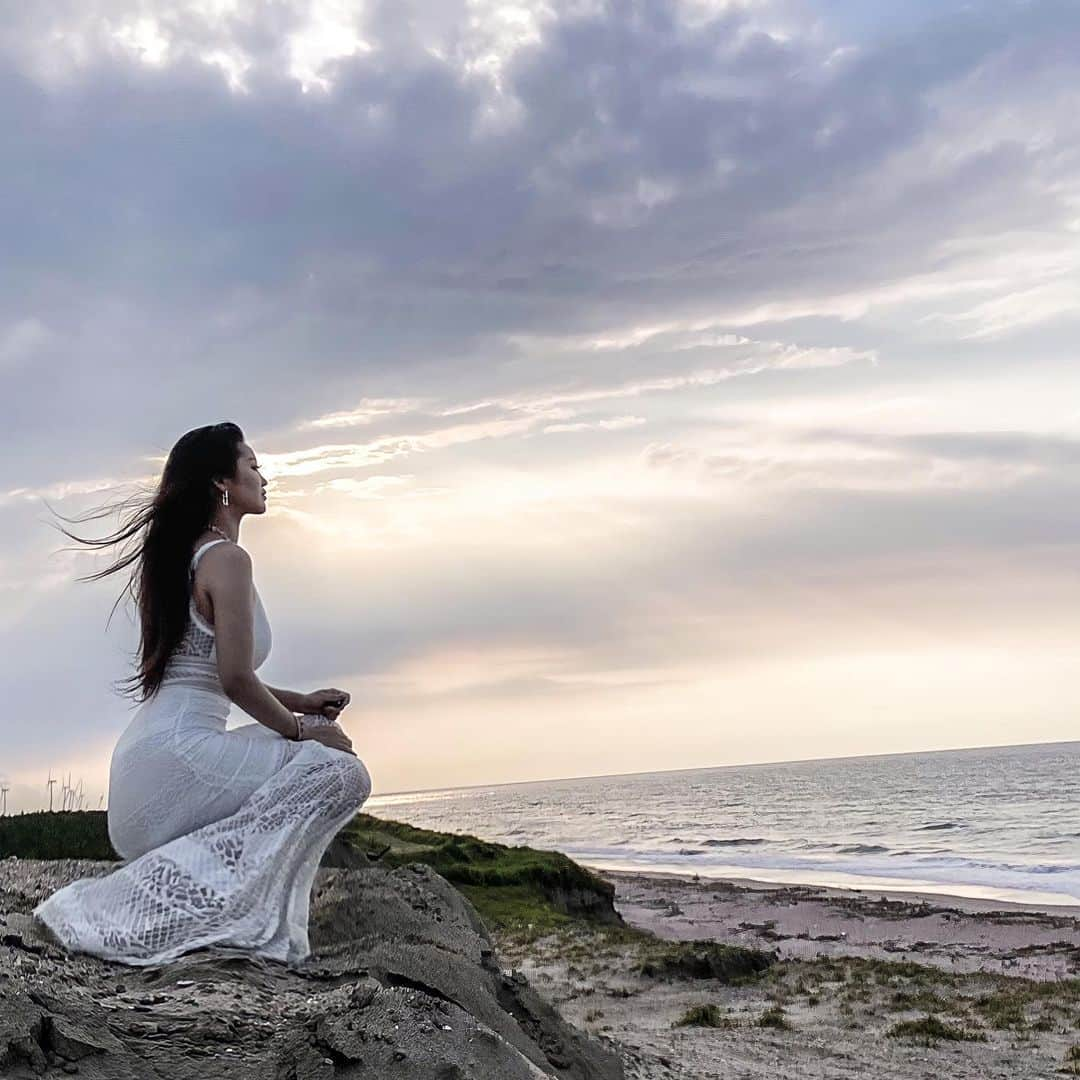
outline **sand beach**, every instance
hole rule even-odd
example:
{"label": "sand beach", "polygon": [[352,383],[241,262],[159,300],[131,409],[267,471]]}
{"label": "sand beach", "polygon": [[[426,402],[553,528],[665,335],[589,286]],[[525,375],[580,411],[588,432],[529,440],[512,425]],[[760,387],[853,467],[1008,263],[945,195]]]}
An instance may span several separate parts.
{"label": "sand beach", "polygon": [[[496,936],[503,962],[518,967],[568,1022],[611,1041],[620,1050],[629,1079],[726,1080],[863,1077],[893,1080],[920,1078],[1046,1078],[1080,1072],[1080,907],[1032,907],[950,896],[868,892],[606,870],[600,874],[616,886],[615,906],[628,924],[668,943],[720,943],[770,951],[778,960],[763,976],[738,986],[725,979],[677,976],[663,979],[641,974],[642,946],[615,933],[576,930],[527,940]],[[699,1023],[679,1024],[695,1008]]]}

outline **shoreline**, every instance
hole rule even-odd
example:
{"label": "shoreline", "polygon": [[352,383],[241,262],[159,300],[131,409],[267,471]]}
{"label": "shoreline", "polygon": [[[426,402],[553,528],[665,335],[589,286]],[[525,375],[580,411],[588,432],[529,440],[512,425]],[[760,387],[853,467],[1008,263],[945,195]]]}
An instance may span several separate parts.
{"label": "shoreline", "polygon": [[608,867],[587,863],[579,864],[608,880],[641,878],[661,882],[667,881],[701,886],[740,887],[762,892],[773,890],[806,890],[840,899],[859,896],[889,899],[892,894],[896,899],[914,903],[924,902],[939,906],[949,905],[969,914],[984,914],[998,910],[1015,911],[1080,918],[1080,901],[1059,903],[1036,899],[1049,894],[1033,893],[1033,900],[1002,899],[927,889],[918,889],[904,885],[882,886],[842,886],[803,881],[726,874],[722,875]]}
{"label": "shoreline", "polygon": [[610,873],[636,874],[693,880],[744,883],[757,887],[801,887],[832,890],[842,893],[898,893],[914,897],[932,897],[937,899],[1052,910],[1080,910],[1080,897],[1050,889],[1031,890],[961,882],[944,882],[902,877],[892,878],[848,872],[839,867],[828,870],[806,871],[795,869],[728,865],[698,868],[668,864],[639,865],[619,860],[591,861],[571,852],[563,852],[571,859],[601,876]]}

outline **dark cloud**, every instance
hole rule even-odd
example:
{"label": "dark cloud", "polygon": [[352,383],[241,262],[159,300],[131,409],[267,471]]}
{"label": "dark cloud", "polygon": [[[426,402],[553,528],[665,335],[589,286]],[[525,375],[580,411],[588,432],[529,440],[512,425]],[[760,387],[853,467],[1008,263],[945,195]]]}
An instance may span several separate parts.
{"label": "dark cloud", "polygon": [[[795,36],[783,41],[755,27],[753,10],[734,8],[692,29],[670,3],[624,3],[598,14],[558,17],[509,60],[501,76],[505,99],[521,110],[518,121],[492,134],[476,134],[481,111],[493,103],[491,87],[425,50],[397,5],[376,5],[365,31],[378,47],[333,65],[333,92],[304,94],[283,70],[282,36],[300,24],[297,11],[232,18],[217,32],[251,57],[247,94],[230,91],[219,70],[196,59],[213,34],[191,15],[164,18],[178,59],[154,68],[104,48],[88,17],[89,56],[68,78],[42,81],[16,62],[14,30],[0,81],[7,138],[1,223],[6,245],[0,325],[37,317],[49,331],[0,407],[5,431],[41,455],[41,415],[61,433],[93,412],[106,418],[94,441],[128,451],[151,435],[150,418],[129,416],[130,436],[115,435],[127,402],[166,397],[179,416],[191,416],[209,396],[243,395],[271,429],[365,379],[384,384],[420,367],[437,392],[488,373],[502,334],[616,325],[623,321],[737,305],[861,287],[925,267],[928,251],[940,236],[1060,222],[1067,207],[1045,191],[1035,200],[1027,189],[1037,165],[1026,147],[1006,140],[908,178],[887,201],[858,189],[897,155],[933,135],[941,121],[939,96],[997,60],[1023,85],[1023,57],[1047,47],[1063,75],[1075,62],[1080,19],[1073,4],[977,5],[830,60],[831,44]],[[309,392],[281,397],[277,383],[293,372]],[[29,15],[44,36],[48,15]]]}

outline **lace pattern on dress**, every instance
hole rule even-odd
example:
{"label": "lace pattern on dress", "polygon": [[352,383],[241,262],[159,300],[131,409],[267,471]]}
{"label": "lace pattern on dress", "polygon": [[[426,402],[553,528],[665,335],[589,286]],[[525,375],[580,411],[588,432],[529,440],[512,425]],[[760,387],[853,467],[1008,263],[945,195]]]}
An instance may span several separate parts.
{"label": "lace pattern on dress", "polygon": [[[226,540],[214,540],[205,544],[197,550],[190,563],[188,583],[188,620],[183,637],[170,656],[163,673],[162,684],[184,686],[224,695],[217,664],[215,635],[212,629],[201,624],[193,596],[195,571],[202,554],[210,547]],[[254,667],[258,667],[269,650],[270,630],[256,589],[255,618],[255,645],[256,653]]]}
{"label": "lace pattern on dress", "polygon": [[196,625],[189,610],[189,620],[183,637],[169,658],[162,676],[162,683],[181,685],[218,693],[224,693],[217,667],[214,635],[208,633]]}
{"label": "lace pattern on dress", "polygon": [[306,740],[289,763],[269,779],[234,814],[153,849],[105,877],[81,879],[57,891],[34,910],[67,947],[139,967],[163,963],[191,950],[213,945],[241,948],[272,959],[298,963],[310,954],[307,929],[310,892],[322,854],[339,828],[355,814],[370,793],[371,781],[363,762],[353,756]]}

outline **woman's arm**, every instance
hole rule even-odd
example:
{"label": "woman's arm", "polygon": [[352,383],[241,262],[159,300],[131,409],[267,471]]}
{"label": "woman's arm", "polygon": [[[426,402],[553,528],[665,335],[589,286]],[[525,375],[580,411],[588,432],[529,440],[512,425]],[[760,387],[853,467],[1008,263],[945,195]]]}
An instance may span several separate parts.
{"label": "woman's arm", "polygon": [[213,602],[218,672],[225,694],[253,718],[286,738],[293,739],[300,734],[296,716],[270,693],[254,672],[252,664],[254,631],[253,624],[251,559],[247,552],[235,544],[227,544],[209,552],[206,559],[205,581]]}
{"label": "woman's arm", "polygon": [[296,713],[305,713],[311,711],[307,706],[307,695],[296,691],[275,688],[264,683],[265,689],[286,708],[290,711]]}

